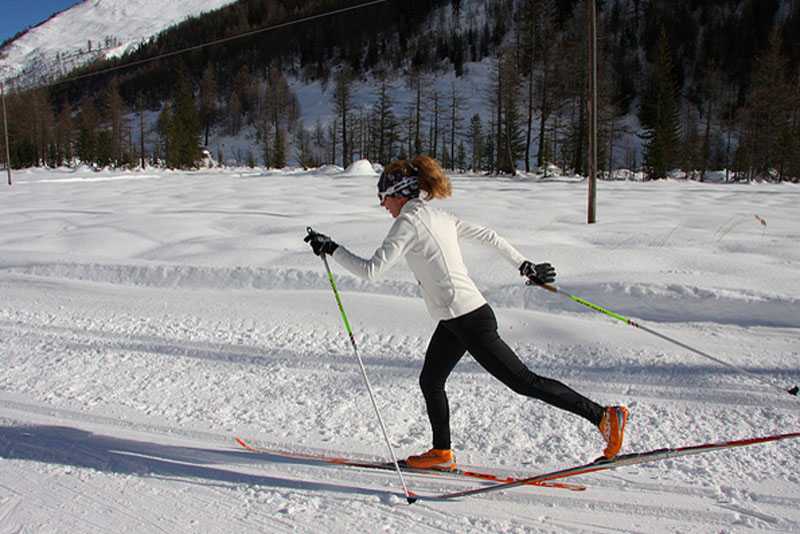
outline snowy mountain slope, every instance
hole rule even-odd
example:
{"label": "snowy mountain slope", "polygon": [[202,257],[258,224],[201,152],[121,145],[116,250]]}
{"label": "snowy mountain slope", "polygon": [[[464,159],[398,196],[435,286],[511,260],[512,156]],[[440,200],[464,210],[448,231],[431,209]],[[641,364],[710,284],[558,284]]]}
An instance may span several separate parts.
{"label": "snowy mountain slope", "polygon": [[[309,225],[365,255],[377,246],[392,221],[376,202],[373,176],[245,171],[114,173],[33,170],[17,173],[18,182],[0,196],[0,426],[0,532],[377,532],[797,532],[800,528],[800,443],[788,442],[677,460],[574,479],[589,486],[583,493],[527,488],[454,503],[406,504],[394,475],[244,453],[231,442],[234,433],[284,450],[348,452],[361,457],[386,458],[385,447],[320,262],[300,240]],[[643,320],[656,329],[787,387],[798,382],[800,331],[795,310],[800,297],[796,215],[799,189],[791,184],[601,183],[598,192],[599,225],[584,225],[585,184],[565,178],[545,182],[466,176],[454,178],[455,198],[437,203],[465,218],[493,226],[533,259],[553,261],[565,289]],[[515,270],[490,250],[468,244],[463,248],[470,271],[497,311],[502,334],[535,371],[561,379],[603,403],[624,402],[633,409],[626,452],[799,430],[798,400],[773,393],[758,382],[535,288],[523,287]],[[521,474],[545,471],[594,458],[602,446],[597,431],[579,419],[507,391],[466,356],[447,383],[459,462]],[[356,280],[332,266],[390,434],[401,456],[427,448],[430,438],[417,379],[432,324],[404,265],[371,284]],[[467,488],[477,483],[409,476],[411,488],[422,494]]]}
{"label": "snowy mountain slope", "polygon": [[231,4],[236,0],[171,0],[166,2],[158,0],[85,0],[24,34],[7,45],[0,54],[0,81],[27,73],[63,73],[94,59],[100,54],[107,56],[121,53],[167,28],[192,16]]}

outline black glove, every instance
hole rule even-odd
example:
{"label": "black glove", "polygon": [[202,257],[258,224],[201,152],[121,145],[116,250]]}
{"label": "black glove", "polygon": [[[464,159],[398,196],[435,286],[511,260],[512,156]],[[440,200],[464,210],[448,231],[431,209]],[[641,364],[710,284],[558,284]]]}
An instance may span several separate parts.
{"label": "black glove", "polygon": [[304,239],[305,243],[309,243],[315,255],[321,256],[324,254],[332,255],[338,247],[338,244],[331,240],[329,236],[316,232],[309,228],[308,230],[308,234]]}
{"label": "black glove", "polygon": [[533,282],[539,284],[549,284],[555,282],[556,272],[551,263],[546,263],[534,264],[526,259],[521,265],[519,269],[521,275],[526,277]]}

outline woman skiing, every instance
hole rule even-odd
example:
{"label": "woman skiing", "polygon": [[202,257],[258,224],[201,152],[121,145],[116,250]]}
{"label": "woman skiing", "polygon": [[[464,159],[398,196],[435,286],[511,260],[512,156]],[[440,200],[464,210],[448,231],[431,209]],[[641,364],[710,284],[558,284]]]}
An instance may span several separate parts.
{"label": "woman skiing", "polygon": [[552,283],[555,279],[555,271],[549,263],[533,264],[504,239],[488,228],[465,222],[447,212],[430,206],[426,201],[451,196],[451,183],[437,162],[426,156],[418,156],[413,161],[397,160],[386,167],[378,181],[378,195],[381,204],[395,220],[385,239],[370,259],[360,258],[322,233],[310,232],[305,239],[317,255],[328,254],[339,264],[355,275],[371,281],[403,256],[419,283],[428,311],[438,324],[428,346],[419,380],[432,429],[433,448],[424,453],[406,459],[408,466],[419,468],[455,468],[455,457],[451,449],[448,401],[444,382],[467,350],[484,369],[517,393],[537,399],[580,416],[598,427],[606,443],[603,456],[610,459],[617,455],[622,445],[628,410],[622,406],[603,407],[576,392],[561,382],[533,374],[499,336],[494,312],[469,276],[460,251],[459,239],[471,239],[492,246],[524,275],[536,283]]}

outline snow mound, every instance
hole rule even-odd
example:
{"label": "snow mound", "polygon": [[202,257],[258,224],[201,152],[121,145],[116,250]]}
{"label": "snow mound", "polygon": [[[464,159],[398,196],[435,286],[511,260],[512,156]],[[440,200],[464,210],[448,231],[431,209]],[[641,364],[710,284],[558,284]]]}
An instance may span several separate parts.
{"label": "snow mound", "polygon": [[337,165],[327,164],[316,169],[315,174],[324,175],[337,175],[343,173],[343,168]]}
{"label": "snow mound", "polygon": [[352,163],[340,176],[378,176],[372,164],[369,160],[363,159]]}
{"label": "snow mound", "polygon": [[[569,291],[631,318],[653,322],[702,322],[737,325],[747,327],[762,326],[800,328],[800,316],[793,312],[800,307],[800,300],[789,296],[734,289],[702,288],[680,284],[607,283],[598,285],[570,286]],[[56,262],[6,266],[0,269],[0,273],[127,286],[165,289],[256,290],[327,290],[329,282],[323,273],[292,268],[225,267],[151,263],[133,264],[60,263]],[[485,295],[492,304],[499,307],[574,313],[597,313],[565,299],[522,286],[515,285],[483,289]],[[341,290],[414,298],[420,296],[416,284],[398,280],[365,281],[345,274],[338,274],[337,283]]]}
{"label": "snow mound", "polygon": [[[569,292],[628,317],[645,321],[662,323],[701,322],[736,325],[746,327],[758,326],[800,328],[800,317],[796,312],[800,304],[800,299],[785,295],[771,294],[747,290],[708,287],[704,288],[681,284],[613,283],[570,285]],[[596,314],[595,312],[561,297],[538,291],[520,290],[516,285],[491,289],[485,293],[488,300],[496,305],[507,308],[518,308]]]}
{"label": "snow mound", "polygon": [[[172,289],[203,289],[222,290],[237,289],[282,290],[329,289],[329,281],[323,272],[286,268],[224,267],[171,264],[110,264],[88,263],[55,263],[34,263],[16,266],[12,265],[0,268],[0,273],[30,276],[40,278],[70,280],[126,286]],[[411,297],[419,296],[417,285],[410,282],[386,280],[371,282],[340,274],[337,278],[337,286],[342,289],[374,294]]]}

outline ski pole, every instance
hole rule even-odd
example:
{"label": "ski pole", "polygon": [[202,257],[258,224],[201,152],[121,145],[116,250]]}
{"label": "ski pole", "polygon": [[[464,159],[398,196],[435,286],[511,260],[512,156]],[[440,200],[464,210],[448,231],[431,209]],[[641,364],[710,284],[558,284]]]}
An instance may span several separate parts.
{"label": "ski pole", "polygon": [[[398,462],[397,458],[382,417],[374,396],[364,363],[359,353],[355,339],[341,300],[334,278],[325,254],[322,254],[321,257],[325,266],[329,282],[331,286],[347,333],[354,352],[358,360],[361,371],[374,409],[387,446],[390,452],[391,457],[405,494],[408,504],[416,502],[417,498],[408,488]],[[309,234],[314,231],[308,226],[307,230]]]}
{"label": "ski pole", "polygon": [[784,389],[774,384],[747,370],[713,356],[654,330],[638,323],[631,319],[586,300],[582,298],[571,294],[553,285],[539,282],[529,277],[527,284],[541,287],[553,293],[560,294],[582,305],[637,328],[713,361],[719,364],[736,370],[753,378],[763,384],[780,391],[797,397],[800,390],[797,385],[788,389]]}

